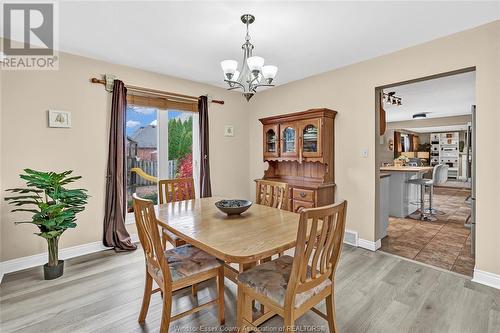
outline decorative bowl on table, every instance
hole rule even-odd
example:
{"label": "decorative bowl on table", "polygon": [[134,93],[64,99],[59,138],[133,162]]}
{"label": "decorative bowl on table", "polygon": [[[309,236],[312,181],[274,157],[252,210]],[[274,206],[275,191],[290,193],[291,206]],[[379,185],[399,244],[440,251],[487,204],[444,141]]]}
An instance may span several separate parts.
{"label": "decorative bowl on table", "polygon": [[252,201],[239,199],[232,199],[230,200],[221,200],[216,202],[215,205],[217,208],[228,215],[238,215],[242,213],[252,206]]}

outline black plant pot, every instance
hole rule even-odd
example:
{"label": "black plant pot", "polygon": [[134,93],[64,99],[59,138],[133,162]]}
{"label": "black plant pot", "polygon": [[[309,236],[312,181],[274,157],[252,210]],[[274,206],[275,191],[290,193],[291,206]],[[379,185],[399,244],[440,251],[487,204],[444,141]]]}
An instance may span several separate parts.
{"label": "black plant pot", "polygon": [[59,260],[57,265],[55,266],[48,266],[48,263],[43,265],[44,271],[44,279],[46,280],[50,280],[58,278],[63,275],[64,265],[64,260]]}

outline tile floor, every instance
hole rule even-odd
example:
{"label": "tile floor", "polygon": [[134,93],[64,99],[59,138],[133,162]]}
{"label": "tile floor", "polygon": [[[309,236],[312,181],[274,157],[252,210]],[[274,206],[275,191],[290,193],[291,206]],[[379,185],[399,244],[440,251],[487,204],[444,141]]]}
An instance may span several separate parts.
{"label": "tile floor", "polygon": [[438,220],[433,222],[415,220],[407,218],[397,218],[389,217],[388,236],[383,239],[381,250],[390,253],[449,270],[472,277],[474,265],[474,259],[471,254],[471,246],[470,229],[464,227],[464,223],[470,212],[470,206],[464,202],[471,190],[450,188],[435,188],[434,207],[444,212],[444,215],[437,215]]}

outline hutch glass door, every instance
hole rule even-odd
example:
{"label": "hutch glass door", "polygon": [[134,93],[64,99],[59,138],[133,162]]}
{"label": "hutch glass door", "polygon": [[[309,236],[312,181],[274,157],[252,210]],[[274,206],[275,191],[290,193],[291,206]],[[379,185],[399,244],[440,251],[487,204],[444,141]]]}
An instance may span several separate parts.
{"label": "hutch glass door", "polygon": [[302,121],[299,128],[301,136],[301,152],[303,157],[321,157],[321,137],[320,133],[321,125],[321,119],[310,119],[312,120]]}
{"label": "hutch glass door", "polygon": [[278,125],[268,125],[264,126],[264,156],[267,157],[277,157],[279,156],[279,152]]}
{"label": "hutch glass door", "polygon": [[293,157],[297,155],[297,132],[295,123],[283,123],[281,126],[282,143],[281,156],[288,157]]}

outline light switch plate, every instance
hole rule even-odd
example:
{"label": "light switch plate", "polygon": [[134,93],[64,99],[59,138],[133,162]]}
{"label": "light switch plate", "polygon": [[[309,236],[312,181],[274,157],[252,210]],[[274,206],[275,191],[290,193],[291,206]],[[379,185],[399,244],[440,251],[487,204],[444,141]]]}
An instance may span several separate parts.
{"label": "light switch plate", "polygon": [[367,158],[369,154],[369,152],[368,148],[364,148],[362,151],[362,156],[363,158]]}
{"label": "light switch plate", "polygon": [[232,125],[226,125],[224,131],[224,136],[229,137],[233,137],[234,135],[234,126]]}

